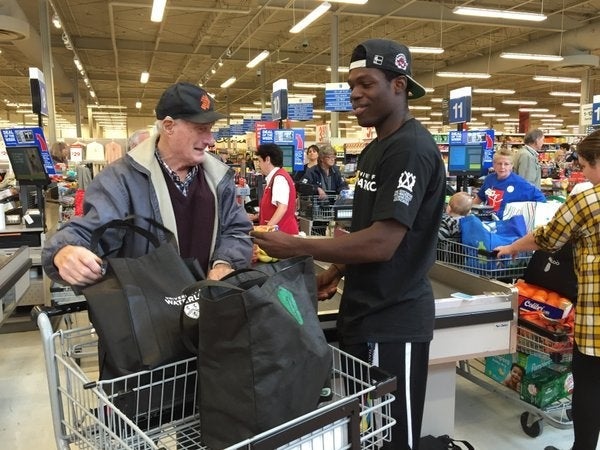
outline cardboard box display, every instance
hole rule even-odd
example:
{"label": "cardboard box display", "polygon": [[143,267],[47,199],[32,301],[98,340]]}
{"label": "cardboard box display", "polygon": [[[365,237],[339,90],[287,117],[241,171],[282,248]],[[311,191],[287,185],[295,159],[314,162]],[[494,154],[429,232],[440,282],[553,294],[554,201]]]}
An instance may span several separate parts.
{"label": "cardboard box display", "polygon": [[[549,365],[553,362],[549,357],[536,355],[530,355],[519,352],[518,353],[493,356],[485,358],[485,367],[484,371],[487,376],[500,383],[517,391],[519,390],[519,377],[522,377],[539,369]],[[511,372],[514,368],[515,370],[511,377]],[[512,367],[517,364],[520,367]]]}
{"label": "cardboard box display", "polygon": [[551,366],[545,367],[530,374],[525,375],[521,384],[520,397],[523,400],[540,408],[543,408],[558,400],[566,397],[572,393],[573,387],[573,381],[572,374],[568,366],[557,364],[552,364]]}
{"label": "cardboard box display", "polygon": [[556,307],[544,302],[536,300],[526,297],[522,295],[519,295],[519,307],[521,310],[532,311],[541,311],[545,317],[555,320],[565,319],[569,314],[572,308],[572,304],[565,308]]}

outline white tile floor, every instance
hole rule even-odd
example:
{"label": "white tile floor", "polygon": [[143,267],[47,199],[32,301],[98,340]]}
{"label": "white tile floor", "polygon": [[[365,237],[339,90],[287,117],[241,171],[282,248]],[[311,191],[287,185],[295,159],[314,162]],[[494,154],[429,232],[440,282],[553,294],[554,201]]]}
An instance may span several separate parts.
{"label": "white tile floor", "polygon": [[[40,336],[37,331],[0,334],[0,448],[9,450],[50,450],[56,448],[52,429],[51,416]],[[469,440],[477,450],[501,450],[524,449],[541,450],[547,445],[553,444],[562,450],[570,449],[572,434],[572,429],[561,430],[545,424],[542,434],[536,438],[529,437],[522,431],[519,418],[524,410],[518,402],[507,400],[498,394],[482,388],[458,376],[457,387],[456,424],[454,437]]]}

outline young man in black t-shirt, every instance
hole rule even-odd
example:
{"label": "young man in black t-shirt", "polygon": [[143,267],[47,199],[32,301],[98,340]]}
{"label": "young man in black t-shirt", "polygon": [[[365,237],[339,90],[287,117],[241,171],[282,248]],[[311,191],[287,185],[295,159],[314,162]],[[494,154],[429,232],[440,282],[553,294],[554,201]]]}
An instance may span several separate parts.
{"label": "young man in black t-shirt", "polygon": [[445,168],[437,146],[429,132],[410,115],[407,99],[422,97],[426,91],[411,77],[411,56],[407,47],[389,40],[371,39],[357,46],[352,53],[349,77],[353,110],[361,127],[375,127],[378,136],[360,154],[357,170],[359,174],[355,189],[351,233],[334,239],[322,240],[299,239],[278,233],[255,233],[255,242],[270,255],[278,258],[311,253],[317,260],[333,262],[330,268],[318,276],[320,299],[332,297],[343,274],[345,280],[338,321],[340,348],[364,360],[368,360],[397,377],[398,386],[391,412],[397,423],[392,430],[392,442],[384,444],[384,448],[403,450],[416,448],[419,442],[425,397],[430,342],[433,336],[435,309],[433,290],[427,275],[435,260],[435,249],[445,195]]}

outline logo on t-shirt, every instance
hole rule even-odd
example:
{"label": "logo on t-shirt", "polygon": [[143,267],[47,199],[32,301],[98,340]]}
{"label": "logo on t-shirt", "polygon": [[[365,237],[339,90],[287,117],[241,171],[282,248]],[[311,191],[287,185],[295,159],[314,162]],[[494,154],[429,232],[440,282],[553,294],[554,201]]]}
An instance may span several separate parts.
{"label": "logo on t-shirt", "polygon": [[414,186],[416,182],[416,178],[414,174],[404,171],[400,176],[398,180],[398,184],[396,190],[394,194],[394,201],[403,203],[408,206],[411,201],[413,197],[412,192]]}
{"label": "logo on t-shirt", "polygon": [[487,205],[493,207],[493,211],[498,212],[502,204],[504,193],[504,191],[502,190],[492,188],[488,188],[485,192],[487,199]]}
{"label": "logo on t-shirt", "polygon": [[359,173],[359,178],[357,181],[356,186],[366,191],[373,192],[377,192],[377,185],[375,179],[375,175],[362,172]]}

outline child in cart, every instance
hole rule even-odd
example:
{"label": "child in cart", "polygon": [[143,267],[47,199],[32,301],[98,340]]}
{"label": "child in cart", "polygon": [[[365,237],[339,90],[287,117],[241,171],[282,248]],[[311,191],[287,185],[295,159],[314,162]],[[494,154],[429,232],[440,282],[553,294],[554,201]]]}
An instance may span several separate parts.
{"label": "child in cart", "polygon": [[467,192],[456,192],[450,199],[441,220],[438,236],[441,239],[460,239],[460,218],[469,214],[471,210],[473,199]]}
{"label": "child in cart", "polygon": [[[557,251],[570,242],[573,246],[573,255],[578,284],[578,291],[575,318],[574,343],[572,365],[574,387],[572,399],[572,412],[574,432],[574,444],[571,450],[586,450],[595,449],[598,442],[600,426],[600,415],[596,414],[600,399],[600,322],[600,313],[598,309],[598,294],[600,290],[600,218],[599,210],[600,200],[600,130],[596,130],[583,139],[577,146],[578,161],[584,175],[595,187],[569,197],[548,223],[509,245],[497,247],[498,255],[515,255],[522,251],[542,249],[552,252]],[[557,450],[554,446],[548,446],[545,450]]]}

